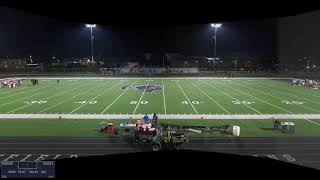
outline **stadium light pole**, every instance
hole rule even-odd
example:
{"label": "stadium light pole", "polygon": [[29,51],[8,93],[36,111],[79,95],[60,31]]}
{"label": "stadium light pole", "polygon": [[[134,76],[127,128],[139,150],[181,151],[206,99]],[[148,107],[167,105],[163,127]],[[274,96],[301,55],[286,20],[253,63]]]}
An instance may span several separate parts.
{"label": "stadium light pole", "polygon": [[214,40],[214,61],[213,59],[214,67],[214,72],[216,68],[215,69],[216,54],[216,48],[217,34],[217,29],[223,25],[219,23],[213,23],[212,22],[211,27],[214,28],[214,38],[213,36]]}
{"label": "stadium light pole", "polygon": [[96,24],[86,24],[86,27],[89,28],[90,28],[91,42],[91,60],[93,63],[94,58],[93,60],[93,38],[94,40],[93,32],[93,28],[96,27]]}

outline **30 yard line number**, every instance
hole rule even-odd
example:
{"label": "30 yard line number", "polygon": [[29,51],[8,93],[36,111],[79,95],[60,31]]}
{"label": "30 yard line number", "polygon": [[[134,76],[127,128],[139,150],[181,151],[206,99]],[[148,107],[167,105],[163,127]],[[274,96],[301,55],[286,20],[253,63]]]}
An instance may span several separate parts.
{"label": "30 yard line number", "polygon": [[74,103],[83,104],[92,104],[90,105],[95,104],[98,102],[96,101],[79,101],[81,102],[76,102]]}
{"label": "30 yard line number", "polygon": [[30,101],[24,103],[31,105],[34,104],[44,104],[48,102],[44,100],[39,100],[41,101]]}
{"label": "30 yard line number", "polygon": [[233,101],[231,102],[235,105],[246,104],[247,105],[254,104],[254,102],[244,101]]}
{"label": "30 yard line number", "polygon": [[281,101],[287,105],[301,105],[305,103],[306,102],[294,101]]}

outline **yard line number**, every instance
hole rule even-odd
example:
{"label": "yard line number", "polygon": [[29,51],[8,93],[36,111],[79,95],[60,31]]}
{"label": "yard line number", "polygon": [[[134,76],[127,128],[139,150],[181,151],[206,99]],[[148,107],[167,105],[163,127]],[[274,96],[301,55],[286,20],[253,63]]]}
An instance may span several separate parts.
{"label": "yard line number", "polygon": [[39,100],[41,101],[31,101],[23,102],[30,105],[35,104],[44,104],[48,102],[44,100]]}
{"label": "yard line number", "polygon": [[[130,101],[130,104],[133,105],[137,104],[139,102],[137,101]],[[140,104],[145,105],[143,104],[148,104],[148,101],[140,101]]]}
{"label": "yard line number", "polygon": [[95,104],[98,102],[96,101],[79,101],[81,102],[76,102],[74,103],[83,104],[92,104],[90,105]]}
{"label": "yard line number", "polygon": [[281,101],[285,104],[290,105],[301,105],[305,103],[306,102],[294,101]]}
{"label": "yard line number", "polygon": [[246,101],[233,101],[231,102],[235,105],[246,104],[247,105],[254,104],[254,102]]}
{"label": "yard line number", "polygon": [[[191,101],[192,104],[197,105],[201,103],[202,103],[204,102],[195,101]],[[189,104],[189,102],[187,101],[183,101],[180,103],[185,104]]]}

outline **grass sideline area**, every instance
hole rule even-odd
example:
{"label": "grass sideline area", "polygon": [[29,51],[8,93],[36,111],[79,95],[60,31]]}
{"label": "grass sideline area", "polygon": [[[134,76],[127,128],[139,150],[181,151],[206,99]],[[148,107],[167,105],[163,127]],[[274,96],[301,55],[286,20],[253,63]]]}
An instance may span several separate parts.
{"label": "grass sideline area", "polygon": [[[108,122],[112,122],[116,128],[120,128],[118,124],[128,122],[128,120],[110,120],[76,119],[0,119],[0,137],[74,137],[122,137],[126,135],[125,133],[120,131],[118,135],[109,135],[106,133],[101,133],[97,130]],[[181,125],[203,125],[207,126],[228,125],[235,125],[240,126],[241,130],[240,137],[320,137],[320,127],[302,119],[303,120],[286,120],[296,124],[295,133],[283,133],[273,129],[273,120],[160,120],[158,124],[167,123]],[[198,134],[198,133],[187,132],[186,134],[190,137],[229,137],[232,135],[218,132]],[[315,122],[320,123],[320,120],[314,120]],[[131,136],[134,134],[130,133],[126,136]]]}

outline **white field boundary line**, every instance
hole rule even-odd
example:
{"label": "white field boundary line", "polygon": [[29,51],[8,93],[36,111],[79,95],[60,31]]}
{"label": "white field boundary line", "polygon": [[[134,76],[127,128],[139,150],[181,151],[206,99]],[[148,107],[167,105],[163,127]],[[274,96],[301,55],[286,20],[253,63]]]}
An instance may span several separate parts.
{"label": "white field boundary line", "polygon": [[315,122],[309,119],[312,119],[310,118],[303,118],[306,120],[310,122],[319,126],[320,126],[320,124]]}
{"label": "white field boundary line", "polygon": [[105,90],[101,93],[96,96],[85,103],[81,105],[77,108],[71,111],[69,114],[71,114],[84,106],[88,104],[88,102],[92,101],[104,94],[115,87],[119,84],[121,83],[119,82],[117,83],[116,83],[112,86],[109,88]]}
{"label": "white field boundary line", "polygon": [[[43,77],[40,76],[36,78],[39,79],[47,80],[68,79],[82,79],[86,80],[97,79],[160,79],[160,80],[164,77],[143,78],[145,77],[47,77],[43,76]],[[275,78],[269,77],[236,77],[238,78],[233,78],[229,80],[236,79],[248,79],[257,80],[262,79],[260,80],[267,79],[285,79],[283,80],[291,79],[295,79],[291,77],[273,77]],[[224,77],[166,77],[163,79],[223,79],[225,80],[230,78]],[[23,78],[26,79],[31,79],[29,78]]]}
{"label": "white field boundary line", "polygon": [[[68,88],[67,87],[73,86],[75,84],[70,84],[68,85],[63,87],[63,89],[54,88],[57,90],[61,90],[59,91],[63,90],[62,92],[46,98],[40,100],[40,101],[52,99],[52,98],[60,95],[71,91],[75,89],[76,89],[78,88],[74,88],[68,91],[64,91]],[[34,105],[32,104],[27,104],[27,105],[17,108],[8,112],[6,112],[6,114],[11,113],[24,108]],[[50,92],[49,90],[48,92]]]}
{"label": "white field boundary line", "polygon": [[[320,114],[237,114],[223,115],[195,114],[191,115],[173,114],[168,114],[166,115],[158,115],[160,119],[178,119],[199,120],[199,123],[202,119],[215,120],[224,120],[222,119],[230,120],[234,119],[241,120],[260,120],[258,119],[270,120],[271,118],[282,119],[301,119],[299,120],[306,119],[313,119],[320,120]],[[120,119],[131,119],[133,115],[127,114],[102,114],[104,115],[96,114],[31,114],[35,116],[31,119],[59,119],[60,115],[64,119]],[[30,114],[0,114],[0,119],[30,119]],[[135,114],[134,117],[143,117],[143,114]],[[312,122],[320,125],[320,124],[316,122]]]}
{"label": "white field boundary line", "polygon": [[196,113],[197,114],[198,114],[197,110],[195,108],[188,97],[185,93],[183,89],[181,87],[177,80],[175,80],[176,83],[184,95],[187,99],[189,103],[193,109]]}
{"label": "white field boundary line", "polygon": [[165,114],[167,114],[166,108],[166,104],[165,93],[165,89],[164,91],[165,87],[164,82],[162,77],[161,81],[162,79],[162,86],[163,94],[162,92],[163,96],[163,102]]}
{"label": "white field boundary line", "polygon": [[218,103],[206,93],[200,88],[196,86],[193,84],[191,84],[195,87],[206,96],[217,105],[224,111],[228,114],[232,114],[228,111]]}
{"label": "white field boundary line", "polygon": [[[49,91],[44,91],[46,92],[42,91],[36,94],[32,94],[34,95],[26,97],[19,99],[15,99],[17,100],[12,101],[2,104],[0,104],[0,108],[1,107],[5,105],[13,103],[19,101],[33,97],[41,94],[47,93]],[[54,91],[55,90],[59,88],[55,87],[54,86]],[[53,86],[49,86],[51,87],[45,87],[48,88],[53,87]],[[43,89],[42,87],[41,89]]]}
{"label": "white field boundary line", "polygon": [[[293,113],[278,106],[263,100],[257,97],[242,91],[234,87],[231,88],[241,93],[254,98],[270,106],[274,107],[283,111],[287,113],[289,113],[293,114]],[[229,86],[224,84],[224,86],[229,87],[231,86]]]}
{"label": "white field boundary line", "polygon": [[147,85],[144,90],[135,108],[132,114],[135,114],[137,109],[138,108],[141,101],[144,95],[147,88],[148,87],[151,80],[150,77],[147,84]]}
{"label": "white field boundary line", "polygon": [[[213,88],[226,95],[227,96],[231,97],[231,98],[236,100],[237,101],[241,101],[236,98],[232,96],[227,93],[224,92],[210,84],[211,83],[205,82],[206,84]],[[262,113],[250,106],[246,104],[243,104],[243,105],[256,112],[259,114],[263,114]]]}
{"label": "white field boundary line", "polygon": [[[285,100],[276,96],[274,96],[263,91],[252,88],[246,87],[248,86],[243,86],[237,83],[235,83],[239,86],[244,87],[255,91],[260,92],[269,96],[272,97],[282,100]],[[320,126],[320,124],[317,123],[308,119],[304,118],[306,120],[310,122],[319,126]],[[309,108],[302,105],[298,105],[301,106],[308,109]],[[288,110],[289,113],[294,114],[293,112],[289,111]]]}
{"label": "white field boundary line", "polygon": [[134,81],[130,86],[126,88],[126,90],[121,93],[112,103],[103,110],[100,114],[101,115],[111,107],[121,96],[122,98],[122,94],[123,96],[130,88],[131,87],[136,83]]}
{"label": "white field boundary line", "polygon": [[[309,107],[305,106],[301,104],[297,104],[297,105],[302,107],[306,109],[308,109],[315,112],[319,113],[320,111]],[[268,89],[272,91],[273,91],[273,89],[266,87],[262,87]],[[283,98],[279,98],[277,99],[281,99],[285,101],[286,101],[288,100]],[[278,94],[285,94],[287,93],[283,93],[281,92]],[[255,85],[261,87],[263,86]],[[278,97],[274,96],[272,97],[276,97],[276,98]],[[268,95],[271,96],[273,95]]]}

